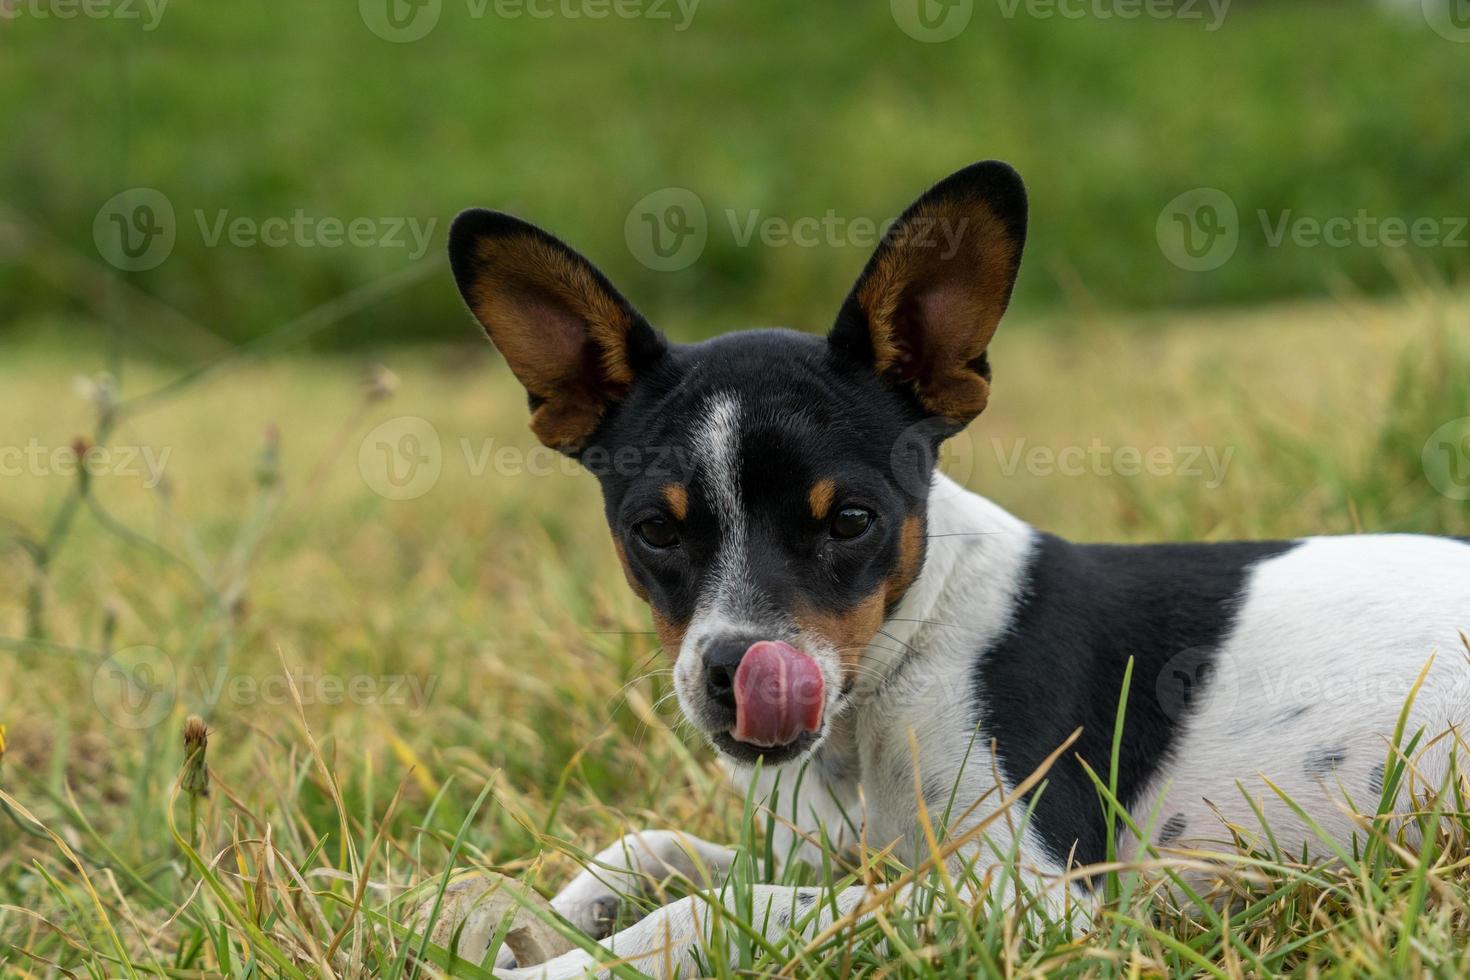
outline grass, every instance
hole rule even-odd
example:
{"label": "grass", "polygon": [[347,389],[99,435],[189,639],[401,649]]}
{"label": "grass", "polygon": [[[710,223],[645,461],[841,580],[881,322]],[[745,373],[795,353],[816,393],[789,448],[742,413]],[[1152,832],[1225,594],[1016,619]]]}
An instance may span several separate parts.
{"label": "grass", "polygon": [[[987,156],[1013,161],[1033,193],[1031,249],[1017,292],[1022,311],[1246,305],[1352,287],[1391,295],[1399,259],[1463,282],[1470,248],[1447,226],[1445,247],[1387,247],[1356,237],[1346,247],[1273,245],[1265,227],[1291,218],[1464,219],[1470,132],[1464,121],[1465,50],[1432,31],[1413,3],[1234,2],[1215,31],[1202,20],[1034,16],[1031,0],[980,0],[968,29],[947,43],[919,43],[899,29],[887,3],[704,0],[684,31],[661,19],[473,18],[478,1],[445,0],[437,29],[416,43],[391,44],[368,31],[355,4],[168,4],[154,31],[125,20],[20,16],[5,21],[0,74],[0,188],[0,329],[95,307],[93,222],[103,203],[126,187],[155,187],[173,203],[178,234],[172,253],[158,268],[129,274],[129,318],[153,321],[133,342],[185,359],[212,350],[206,339],[172,332],[148,297],[183,311],[231,343],[253,338],[346,290],[411,267],[408,248],[210,244],[220,217],[407,218],[433,224],[429,256],[441,255],[449,219],[470,204],[511,208],[572,239],[666,327],[685,336],[771,322],[821,329],[869,249],[843,231],[830,248],[744,246],[729,219],[886,219],[943,174]],[[1233,259],[1207,273],[1183,271],[1164,258],[1155,224],[1170,199],[1199,186],[1220,188],[1238,205],[1242,238]],[[659,273],[636,262],[623,235],[634,202],[666,186],[693,189],[709,213],[709,244],[688,269]],[[458,302],[435,282],[412,280],[315,339],[320,347],[459,336]]]}
{"label": "grass", "polygon": [[[363,975],[450,968],[444,952],[407,934],[408,904],[432,895],[454,866],[496,869],[551,893],[586,857],[631,828],[668,827],[744,845],[732,892],[771,875],[765,815],[744,808],[707,751],[678,735],[668,676],[644,610],[623,585],[590,476],[517,471],[530,447],[522,395],[482,347],[380,351],[391,376],[368,359],[302,355],[241,360],[161,401],[130,401],[173,382],[177,369],[138,357],[113,360],[114,383],[78,383],[74,375],[105,364],[104,347],[80,333],[69,348],[18,343],[0,365],[6,445],[52,450],[98,429],[98,404],[133,406],[110,414],[108,446],[169,455],[156,488],[140,463],[90,475],[84,497],[48,454],[6,482],[0,513],[0,723],[5,725],[0,824],[0,970],[31,976]],[[1470,510],[1429,486],[1420,456],[1431,431],[1470,412],[1470,358],[1464,298],[1414,287],[1395,300],[1348,299],[1228,314],[1008,321],[996,345],[994,406],[954,445],[945,468],[1036,525],[1083,540],[1217,539],[1388,530],[1470,533]],[[1366,814],[1398,807],[1433,846],[1406,849],[1398,825],[1370,818],[1336,861],[1311,863],[1245,832],[1218,876],[1234,902],[1190,915],[1174,880],[1194,859],[1176,854],[1113,869],[1106,912],[1090,930],[1021,919],[1012,908],[946,901],[952,882],[922,873],[914,901],[816,946],[792,933],[766,946],[737,915],[722,925],[738,941],[738,963],[709,962],[709,970],[926,976],[977,973],[1458,976],[1470,967],[1470,781],[1415,790],[1400,758]],[[385,422],[409,416],[427,421],[441,444],[438,482],[413,500],[387,500],[375,451]],[[1174,473],[1059,473],[1047,456],[1094,445],[1168,451]],[[186,757],[179,730],[191,712],[208,721],[210,795],[196,800],[176,783]],[[905,873],[878,854],[857,875],[890,884]],[[836,866],[785,874],[836,885],[855,878]],[[1219,474],[1189,472],[1186,454],[1227,461]],[[71,525],[49,543],[42,577],[35,556],[60,518]],[[1409,759],[1433,733],[1402,732]],[[1113,777],[1095,773],[1103,802]]]}

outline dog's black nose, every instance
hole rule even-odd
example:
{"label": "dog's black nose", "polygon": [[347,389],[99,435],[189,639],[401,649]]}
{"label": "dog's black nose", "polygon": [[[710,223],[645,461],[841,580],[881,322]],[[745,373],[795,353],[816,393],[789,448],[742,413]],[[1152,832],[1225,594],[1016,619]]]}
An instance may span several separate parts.
{"label": "dog's black nose", "polygon": [[712,704],[734,712],[735,708],[734,687],[734,678],[742,659],[754,640],[748,637],[717,638],[707,645],[704,653],[706,694]]}

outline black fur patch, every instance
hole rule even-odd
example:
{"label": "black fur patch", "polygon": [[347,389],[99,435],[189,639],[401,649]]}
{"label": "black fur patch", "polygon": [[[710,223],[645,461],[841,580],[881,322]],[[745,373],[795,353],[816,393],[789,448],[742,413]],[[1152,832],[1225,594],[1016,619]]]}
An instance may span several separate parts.
{"label": "black fur patch", "polygon": [[[1135,659],[1119,761],[1119,799],[1130,807],[1168,758],[1176,738],[1208,683],[1216,651],[1232,628],[1250,565],[1294,548],[1291,542],[1142,545],[1077,545],[1040,533],[1029,562],[1021,597],[1005,638],[977,655],[972,679],[976,718],[986,736],[996,739],[1004,777],[1013,784],[1027,778],[1077,727],[1084,729],[1078,740],[1050,772],[1035,811],[1035,827],[1054,859],[1063,862],[1076,846],[1076,860],[1084,865],[1106,859],[1104,807],[1078,756],[1106,781],[1125,665]],[[1190,680],[1177,698],[1170,685],[1181,662]]]}

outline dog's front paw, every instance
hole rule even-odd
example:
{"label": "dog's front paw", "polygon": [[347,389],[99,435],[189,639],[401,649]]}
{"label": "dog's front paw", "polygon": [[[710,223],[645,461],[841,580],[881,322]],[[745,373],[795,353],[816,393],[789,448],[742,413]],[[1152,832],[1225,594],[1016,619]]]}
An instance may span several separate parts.
{"label": "dog's front paw", "polygon": [[608,885],[584,870],[559,894],[551,902],[552,908],[571,924],[594,939],[599,940],[611,935],[624,905],[623,899],[609,889]]}

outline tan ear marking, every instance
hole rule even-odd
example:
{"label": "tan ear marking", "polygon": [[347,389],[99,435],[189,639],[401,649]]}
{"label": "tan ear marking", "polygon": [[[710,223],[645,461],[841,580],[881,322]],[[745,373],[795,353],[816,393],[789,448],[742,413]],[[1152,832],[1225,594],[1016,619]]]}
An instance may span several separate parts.
{"label": "tan ear marking", "polygon": [[670,512],[675,519],[681,521],[685,520],[688,513],[689,501],[687,489],[683,485],[675,483],[665,484],[662,490],[662,495],[669,508]]}
{"label": "tan ear marking", "polygon": [[1014,273],[1017,246],[990,205],[982,199],[957,198],[926,203],[909,217],[884,247],[855,296],[867,316],[876,372],[912,384],[923,407],[938,415],[968,421],[986,407],[990,384],[971,367],[986,351],[1007,305]]}
{"label": "tan ear marking", "polygon": [[621,397],[634,378],[626,347],[633,320],[629,311],[608,292],[585,263],[531,234],[481,238],[474,246],[475,266],[480,270],[466,289],[467,302],[519,380],[538,404],[532,413],[531,427],[544,444],[563,450],[579,449],[597,426],[609,400]]}
{"label": "tan ear marking", "polygon": [[835,485],[832,479],[822,479],[812,486],[808,495],[808,500],[811,514],[817,521],[826,520],[835,496]]}

